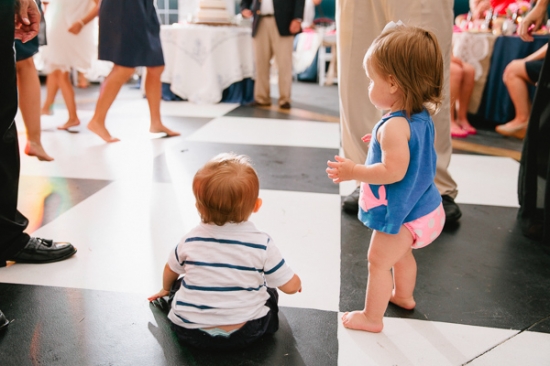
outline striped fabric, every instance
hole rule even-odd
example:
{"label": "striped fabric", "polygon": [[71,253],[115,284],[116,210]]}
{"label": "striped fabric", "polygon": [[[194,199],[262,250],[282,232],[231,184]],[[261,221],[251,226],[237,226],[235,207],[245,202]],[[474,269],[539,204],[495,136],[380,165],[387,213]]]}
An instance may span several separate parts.
{"label": "striped fabric", "polygon": [[185,275],[181,287],[176,294],[169,317],[176,325],[188,328],[200,328],[240,323],[266,316],[269,309],[264,305],[269,296],[265,286],[278,287],[288,282],[295,275],[283,258],[280,252],[269,235],[258,230],[252,222],[220,226],[201,223],[186,235],[169,255],[168,264],[174,272]]}

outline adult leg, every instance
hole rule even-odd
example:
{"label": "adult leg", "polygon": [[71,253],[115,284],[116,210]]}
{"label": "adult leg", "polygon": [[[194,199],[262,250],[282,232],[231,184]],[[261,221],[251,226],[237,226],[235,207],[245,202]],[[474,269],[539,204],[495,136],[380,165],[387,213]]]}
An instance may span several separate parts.
{"label": "adult leg", "polygon": [[278,103],[279,107],[286,108],[286,109],[290,108],[291,98],[292,76],[292,64],[293,44],[294,36],[280,36],[277,30],[272,36],[274,40],[273,45],[276,62],[278,66],[278,74],[279,98]]}
{"label": "adult leg", "polygon": [[267,17],[260,20],[256,35],[253,39],[254,52],[256,72],[256,77],[254,87],[254,98],[255,102],[261,105],[271,105],[270,88],[270,62],[273,54],[271,34],[277,31],[274,17]]}
{"label": "adult leg", "polygon": [[463,75],[460,89],[461,91],[458,98],[457,121],[461,128],[470,134],[474,134],[478,131],[472,126],[471,126],[467,118],[467,113],[469,104],[475,83],[475,71],[472,65],[464,62],[463,61],[462,68]]}
{"label": "adult leg", "polygon": [[67,130],[71,127],[81,125],[77,115],[77,111],[74,90],[70,78],[69,72],[67,71],[55,70],[53,73],[57,75],[57,79],[69,114],[69,118],[67,122],[57,128],[61,130]]}
{"label": "adult leg", "polygon": [[135,68],[131,68],[118,65],[114,65],[114,66],[102,85],[99,97],[96,106],[94,115],[88,125],[88,129],[95,133],[106,142],[116,142],[120,139],[111,136],[105,125],[106,116],[109,109],[121,88],[133,74]]}
{"label": "adult leg", "polygon": [[17,204],[20,166],[17,132],[14,120],[17,110],[16,73],[13,48],[14,32],[14,1],[0,1],[0,86],[0,135],[0,266],[4,266],[7,259],[21,250],[29,240],[29,236],[23,232],[28,224],[27,219],[17,211]]}
{"label": "adult leg", "polygon": [[35,156],[42,161],[51,161],[54,159],[46,153],[41,143],[40,108],[40,83],[35,65],[32,57],[16,62],[17,78],[20,97],[19,107],[25,124],[27,137],[27,143],[25,149],[25,153],[30,156]]}
{"label": "adult leg", "polygon": [[[368,148],[368,144],[362,142],[361,137],[370,132],[382,116],[382,112],[377,109],[370,101],[368,97],[369,80],[366,75],[362,63],[367,50],[373,41],[379,34],[387,23],[386,12],[386,0],[337,0],[337,6],[336,19],[338,31],[337,61],[339,80],[341,142],[345,157],[350,159],[357,163],[365,163]],[[352,214],[358,213],[359,186],[355,191],[343,200],[343,211]]]}
{"label": "adult leg", "polygon": [[147,71],[145,81],[145,90],[150,112],[151,123],[150,128],[150,132],[157,133],[166,133],[167,136],[179,136],[179,133],[171,130],[162,124],[160,111],[160,107],[162,90],[161,75],[164,69],[164,66],[159,66],[155,67],[147,67]]}
{"label": "adult leg", "polygon": [[460,64],[456,62],[452,61],[450,67],[450,95],[451,105],[450,110],[451,136],[460,138],[465,137],[469,134],[462,129],[460,125],[458,124],[456,116],[457,112],[457,102],[461,93],[461,87],[463,76],[463,70]]}
{"label": "adult leg", "polygon": [[451,176],[448,170],[452,153],[452,148],[450,130],[450,73],[453,15],[453,0],[423,0],[406,2],[398,0],[385,0],[392,5],[389,10],[391,20],[396,21],[400,19],[406,24],[420,27],[432,31],[436,36],[443,55],[444,69],[444,79],[443,100],[439,112],[433,117],[435,130],[435,148],[437,155],[437,160],[435,182],[439,192],[442,196],[447,223],[454,223],[461,217],[462,213],[454,201],[458,193],[457,185]]}
{"label": "adult leg", "polygon": [[[398,234],[392,235],[376,231],[372,235],[368,256],[369,264],[369,271],[364,310],[347,312],[342,316],[343,324],[347,328],[376,332],[383,331],[383,315],[392,296],[393,285],[392,268],[410,252],[413,239],[409,230],[403,226]],[[398,280],[400,291],[413,293],[416,278],[406,277],[406,275],[416,275],[416,263],[414,262],[414,271],[409,268],[405,269],[404,266],[411,265],[410,259],[404,259],[397,268],[401,270]]]}
{"label": "adult leg", "polygon": [[43,105],[41,111],[41,115],[53,115],[53,106],[57,92],[59,88],[59,84],[57,74],[49,73],[46,78],[46,97]]}
{"label": "adult leg", "polygon": [[525,65],[525,61],[521,60],[514,60],[506,66],[503,76],[503,81],[506,86],[515,109],[515,118],[503,125],[495,127],[497,132],[505,136],[511,136],[523,139],[525,135],[529,118],[531,107],[531,101],[529,97],[528,83],[531,83],[526,71]]}

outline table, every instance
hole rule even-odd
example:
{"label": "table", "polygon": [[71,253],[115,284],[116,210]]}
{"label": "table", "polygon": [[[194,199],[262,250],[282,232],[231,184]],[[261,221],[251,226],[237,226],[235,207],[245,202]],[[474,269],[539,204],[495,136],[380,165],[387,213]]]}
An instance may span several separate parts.
{"label": "table", "polygon": [[161,26],[161,39],[165,61],[165,69],[161,77],[162,82],[170,84],[170,90],[178,96],[191,102],[205,104],[211,104],[221,102],[225,90],[236,83],[243,81],[249,83],[254,74],[253,46],[250,27],[226,26],[212,26],[193,24],[174,24]]}
{"label": "table", "polygon": [[[453,34],[453,51],[454,55],[473,65],[476,72],[474,91],[467,111],[477,118],[497,124],[503,124],[514,118],[515,111],[506,87],[502,80],[504,69],[512,60],[523,58],[534,52],[548,42],[548,35],[536,35],[534,42],[524,42],[517,36],[496,36],[490,33],[475,33],[464,32]],[[533,86],[531,93],[535,92]]]}

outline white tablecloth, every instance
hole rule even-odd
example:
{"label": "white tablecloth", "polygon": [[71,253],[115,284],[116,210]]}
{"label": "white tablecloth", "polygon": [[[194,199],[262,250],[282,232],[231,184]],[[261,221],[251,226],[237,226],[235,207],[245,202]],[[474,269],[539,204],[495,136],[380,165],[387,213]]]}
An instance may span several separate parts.
{"label": "white tablecloth", "polygon": [[223,90],[236,82],[253,77],[254,71],[253,46],[250,27],[224,26],[213,26],[190,24],[175,24],[161,27],[161,38],[165,61],[165,69],[161,77],[162,82],[170,83],[172,92],[181,97],[195,103],[213,104],[221,101]]}

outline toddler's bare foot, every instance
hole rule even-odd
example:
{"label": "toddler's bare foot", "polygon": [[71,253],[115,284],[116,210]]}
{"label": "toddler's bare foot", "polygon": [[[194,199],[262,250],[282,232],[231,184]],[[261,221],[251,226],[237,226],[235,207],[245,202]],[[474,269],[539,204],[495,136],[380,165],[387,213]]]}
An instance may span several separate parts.
{"label": "toddler's bare foot", "polygon": [[181,136],[179,132],[173,131],[168,128],[161,123],[158,124],[152,125],[151,124],[150,131],[152,133],[165,133],[167,137]]}
{"label": "toddler's bare foot", "polygon": [[413,310],[417,304],[412,296],[407,298],[400,297],[394,296],[396,295],[392,293],[392,295],[390,299],[390,302],[400,307],[409,310]]}
{"label": "toddler's bare foot", "polygon": [[29,156],[33,156],[37,157],[40,161],[53,161],[54,159],[45,152],[41,144],[40,143],[30,142],[28,141],[25,148],[25,154]]}
{"label": "toddler's bare foot", "polygon": [[106,142],[109,143],[121,141],[118,138],[112,137],[108,131],[103,125],[96,123],[92,120],[93,121],[90,121],[87,127],[88,129],[96,134]]}
{"label": "toddler's bare foot", "polygon": [[62,130],[67,130],[72,127],[74,127],[80,125],[80,123],[79,119],[69,119],[66,123],[62,125],[57,127],[57,129]]}
{"label": "toddler's bare foot", "polygon": [[53,109],[50,105],[50,107],[44,107],[42,108],[40,113],[42,114],[40,115],[51,115],[55,114],[53,113]]}
{"label": "toddler's bare foot", "polygon": [[342,315],[342,320],[344,327],[351,329],[362,330],[370,332],[377,333],[381,332],[383,328],[383,321],[376,322],[370,321],[365,315],[362,311],[354,311],[352,312],[347,312]]}

